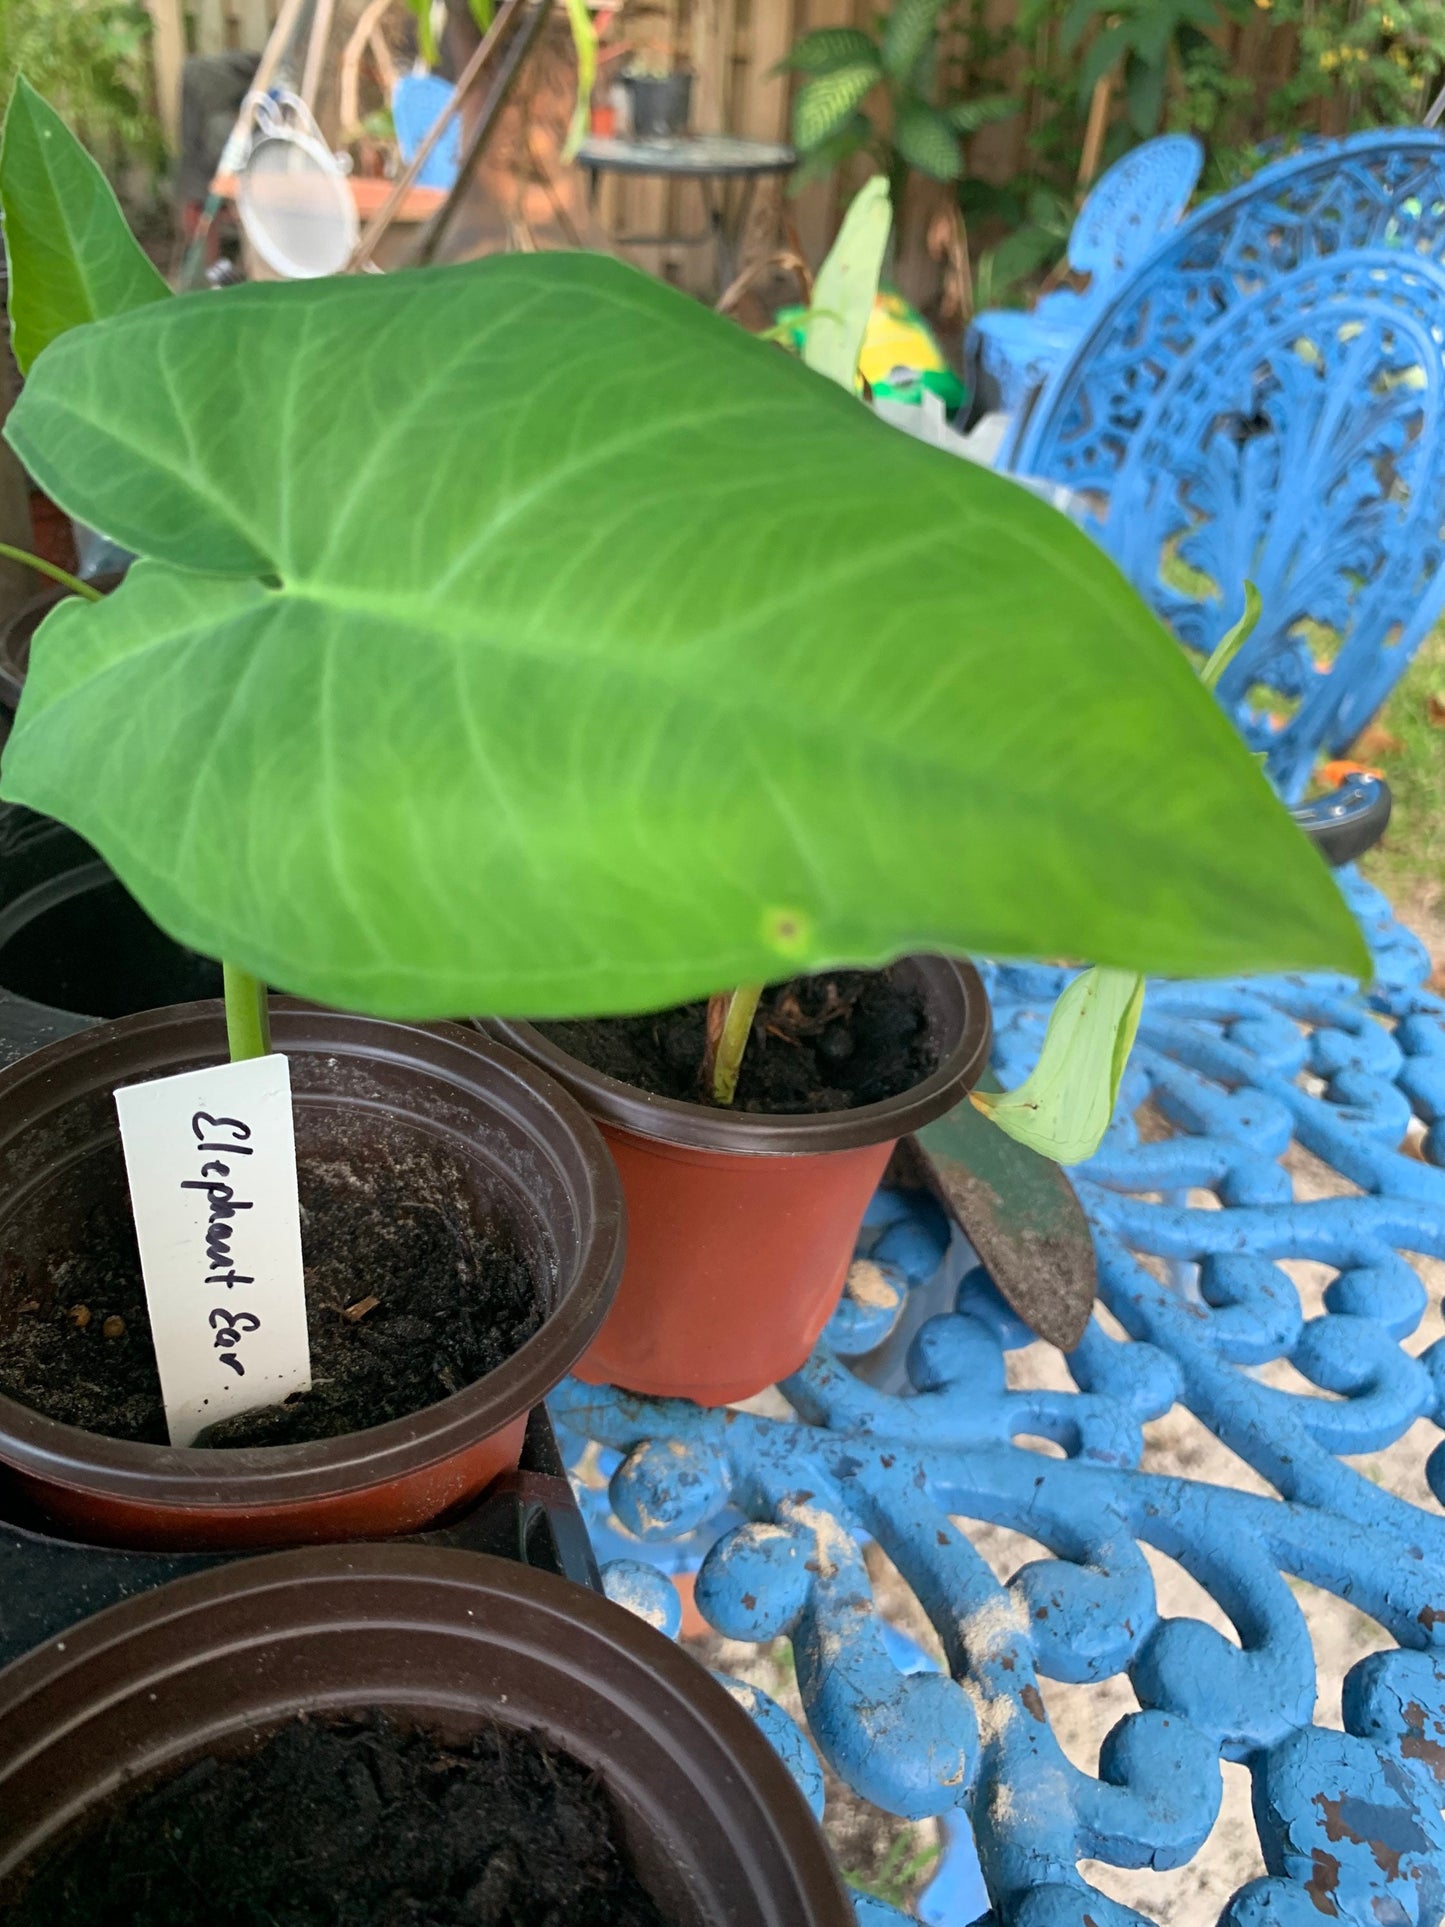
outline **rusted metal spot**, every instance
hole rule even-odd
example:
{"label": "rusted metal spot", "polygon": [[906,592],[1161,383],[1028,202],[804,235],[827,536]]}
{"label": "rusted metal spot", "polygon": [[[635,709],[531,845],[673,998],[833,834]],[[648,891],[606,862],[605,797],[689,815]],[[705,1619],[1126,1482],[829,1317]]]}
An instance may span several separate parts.
{"label": "rusted metal spot", "polygon": [[1408,1731],[1401,1739],[1401,1752],[1404,1757],[1422,1761],[1429,1767],[1437,1781],[1445,1782],[1445,1745],[1426,1738],[1424,1730],[1427,1719],[1426,1711],[1418,1702],[1412,1701],[1403,1709]]}
{"label": "rusted metal spot", "polygon": [[1312,1852],[1313,1871],[1305,1887],[1317,1912],[1332,1918],[1339,1918],[1338,1910],[1331,1896],[1337,1890],[1339,1879],[1339,1864],[1337,1858],[1316,1847]]}
{"label": "rusted metal spot", "polygon": [[1046,1723],[1047,1716],[1042,1697],[1036,1685],[1030,1683],[1023,1688],[1019,1696],[1022,1703],[1034,1719],[1041,1723]]}
{"label": "rusted metal spot", "polygon": [[1368,1848],[1380,1871],[1390,1880],[1399,1879],[1401,1860],[1406,1853],[1429,1854],[1432,1843],[1408,1811],[1397,1806],[1387,1806],[1346,1794],[1334,1800],[1320,1794],[1313,1799],[1324,1815],[1326,1833],[1331,1843],[1344,1838]]}

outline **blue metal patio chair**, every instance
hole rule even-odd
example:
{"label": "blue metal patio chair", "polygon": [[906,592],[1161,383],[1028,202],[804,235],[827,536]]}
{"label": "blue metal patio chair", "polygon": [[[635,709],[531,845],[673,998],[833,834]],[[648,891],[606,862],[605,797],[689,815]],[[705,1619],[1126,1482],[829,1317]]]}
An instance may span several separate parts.
{"label": "blue metal patio chair", "polygon": [[[399,152],[403,163],[409,163],[441,111],[448,105],[453,89],[449,83],[430,73],[405,74],[398,80],[392,96],[392,113]],[[455,117],[418,175],[418,185],[448,190],[455,180],[460,161],[461,122]]]}
{"label": "blue metal patio chair", "polygon": [[1118,284],[1183,217],[1204,161],[1202,147],[1192,136],[1168,135],[1145,142],[1109,169],[1090,193],[1076,219],[1068,245],[1068,263],[1075,275],[1089,277],[1083,290],[1061,288],[1042,297],[1032,311],[996,310],[978,316],[970,328],[966,356],[969,367],[997,389],[1002,409],[1014,414],[1071,350]]}
{"label": "blue metal patio chair", "polygon": [[1393,687],[1445,602],[1445,139],[1428,133],[1384,133],[1307,151],[1269,168],[1240,190],[1203,206],[1116,291],[1037,399],[1007,458],[1014,471],[1068,488],[1089,528],[1187,647],[1206,655],[1240,613],[1244,580],[1254,580],[1265,602],[1262,625],[1225,677],[1220,694],[1288,800],[1300,797],[1320,754],[1342,755]]}
{"label": "blue metal patio chair", "polygon": [[[572,1384],[554,1397],[559,1418],[607,1449],[604,1510],[676,1568],[700,1565],[695,1597],[712,1626],[738,1640],[790,1639],[801,1706],[815,1747],[856,1793],[895,1816],[940,1816],[955,1847],[917,1912],[942,1927],[1143,1927],[1153,1912],[1109,1896],[1124,1869],[1156,1876],[1190,1862],[1220,1819],[1224,1763],[1247,1770],[1262,1872],[1171,1919],[1196,1927],[1438,1927],[1445,1900],[1445,1341],[1417,1259],[1445,1257],[1445,1002],[1426,987],[1430,959],[1378,895],[1347,868],[1338,874],[1376,956],[1371,987],[1324,975],[1151,985],[1115,1119],[1100,1154],[1076,1175],[1099,1255],[1100,1309],[1067,1364],[1074,1391],[1010,1383],[1005,1360],[1030,1340],[929,1199],[880,1192],[859,1247],[874,1269],[772,1411],[714,1412]],[[1293,157],[1192,218],[1105,306],[1024,425],[1013,465],[1069,489],[1088,525],[1192,651],[1206,651],[1234,617],[1246,577],[1264,590],[1266,618],[1222,692],[1287,796],[1296,797],[1319,752],[1343,747],[1393,683],[1445,600],[1445,141],[1399,132]],[[1011,1085],[1028,1073],[1066,972],[1005,965],[990,971],[1000,1077]],[[879,1544],[933,1628],[945,1663],[904,1651],[877,1606],[859,1542]],[[1348,1604],[1356,1642],[1336,1705],[1319,1681],[1298,1582]],[[1098,1757],[1068,1758],[1050,1720],[1052,1681],[1115,1694]],[[915,1333],[901,1390],[853,1369],[920,1290],[937,1302],[944,1307]],[[1150,1427],[1182,1407],[1226,1450],[1212,1474],[1148,1458]],[[748,1704],[815,1798],[823,1791],[814,1751],[766,1693],[748,1687]],[[612,1571],[611,1586],[675,1628],[672,1581],[634,1557]],[[1234,1634],[1228,1637],[1164,1591],[1145,1553],[1184,1568]],[[1000,1578],[977,1543],[980,1525],[1022,1534],[1035,1550]],[[1373,1456],[1408,1441],[1415,1488],[1399,1497]],[[867,1899],[859,1927],[899,1927],[902,1916]]]}

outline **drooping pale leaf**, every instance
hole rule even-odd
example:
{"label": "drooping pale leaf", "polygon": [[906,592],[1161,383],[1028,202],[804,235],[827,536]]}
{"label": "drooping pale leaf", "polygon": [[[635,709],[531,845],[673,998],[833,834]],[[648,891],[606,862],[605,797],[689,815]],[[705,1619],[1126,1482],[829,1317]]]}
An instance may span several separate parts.
{"label": "drooping pale leaf", "polygon": [[61,607],[38,633],[18,724],[5,752],[3,794],[72,823],[173,935],[283,988],[327,1002],[417,1018],[479,1009],[539,1015],[642,1009],[846,959],[869,964],[909,949],[1056,956],[1190,975],[1250,968],[1368,967],[1363,942],[1332,881],[1177,648],[1102,551],[1026,489],[891,431],[839,388],[674,291],[606,258],[548,253],[410,273],[194,294],[66,336],[38,361],[8,431],[42,485],[71,512],[147,558],[105,604]]}
{"label": "drooping pale leaf", "polygon": [[902,81],[908,78],[929,48],[945,0],[894,0],[881,43],[883,64],[890,77]]}
{"label": "drooping pale leaf", "polygon": [[837,239],[818,274],[804,340],[803,359],[810,368],[854,392],[859,361],[875,302],[892,220],[888,181],[877,175],[864,184],[851,203]]}
{"label": "drooping pale leaf", "polygon": [[14,353],[22,374],[52,340],[72,328],[169,297],[170,289],[134,239],[104,174],[55,112],[22,77],[17,80],[6,114],[0,152],[0,194],[9,277],[9,305]]}
{"label": "drooping pale leaf", "polygon": [[898,151],[913,168],[935,180],[946,181],[956,180],[963,170],[963,156],[959,141],[944,115],[926,102],[916,97],[903,102],[895,117],[894,142]]}
{"label": "drooping pale leaf", "polygon": [[815,149],[841,130],[859,104],[878,82],[880,75],[876,63],[860,61],[834,70],[809,81],[800,91],[795,102],[793,120],[795,145],[806,154]]}
{"label": "drooping pale leaf", "polygon": [[1079,975],[1067,988],[1052,1011],[1039,1061],[1026,1081],[1012,1092],[974,1091],[973,1104],[1011,1137],[1056,1162],[1067,1165],[1085,1161],[1096,1152],[1110,1123],[1142,1010],[1145,986],[1143,977],[1118,969],[1096,968]]}
{"label": "drooping pale leaf", "polygon": [[1223,637],[1200,672],[1201,684],[1208,690],[1215,691],[1224,673],[1240,650],[1253,634],[1262,615],[1263,603],[1261,593],[1253,582],[1246,581],[1244,585],[1245,606],[1242,616]]}
{"label": "drooping pale leaf", "polygon": [[836,27],[818,29],[803,36],[777,66],[775,72],[796,71],[813,75],[830,73],[841,67],[877,61],[877,49],[871,37],[861,29]]}

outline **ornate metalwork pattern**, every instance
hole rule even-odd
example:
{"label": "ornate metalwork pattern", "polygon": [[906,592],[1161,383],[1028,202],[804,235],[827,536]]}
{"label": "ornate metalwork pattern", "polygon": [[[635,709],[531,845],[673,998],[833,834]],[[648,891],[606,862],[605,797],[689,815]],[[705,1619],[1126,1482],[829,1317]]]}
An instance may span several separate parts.
{"label": "ornate metalwork pattern", "polygon": [[1207,653],[1240,613],[1246,579],[1262,590],[1266,619],[1226,676],[1220,693],[1288,799],[1300,795],[1321,747],[1342,754],[1385,697],[1445,604],[1445,433],[1445,139],[1426,133],[1388,133],[1308,149],[1194,213],[1112,297],[1041,394],[1009,460],[1016,471],[1067,487],[1090,529],[1189,648]]}
{"label": "ornate metalwork pattern", "polygon": [[1087,198],[1070,235],[1067,261],[1077,275],[1090,277],[1084,290],[1059,289],[1043,297],[1031,312],[1004,310],[987,312],[973,323],[969,350],[998,387],[1003,408],[1014,413],[1064,359],[1117,285],[1181,219],[1200,174],[1204,152],[1193,136],[1168,135],[1140,144],[1105,173]]}
{"label": "ornate metalwork pattern", "polygon": [[[1153,987],[1115,1125],[1079,1185],[1097,1235],[1104,1311],[1068,1361],[1074,1391],[1009,1390],[1005,1359],[1028,1339],[976,1267],[912,1338],[903,1388],[882,1391],[849,1363],[870,1354],[945,1258],[933,1207],[880,1193],[863,1245],[876,1272],[785,1392],[794,1418],[699,1409],[571,1385],[557,1399],[559,1417],[623,1455],[609,1487],[616,1519],[675,1566],[701,1559],[695,1595],[709,1622],[733,1639],[791,1638],[802,1699],[818,1751],[854,1789],[892,1814],[970,1816],[997,1927],[1135,1927],[1145,1916],[1098,1891],[1077,1864],[1174,1868],[1198,1851],[1219,1811],[1222,1760],[1247,1765],[1266,1873],[1228,1903],[1224,1927],[1434,1926],[1445,1909],[1445,1523],[1436,1507],[1394,1496],[1348,1461],[1396,1442],[1419,1420],[1445,1425],[1445,1341],[1426,1344],[1427,1293],[1408,1253],[1445,1257],[1445,1004],[1424,989],[1425,955],[1374,891],[1352,877],[1347,887],[1376,948],[1380,978],[1368,1001],[1347,981],[1316,977]],[[1316,1678],[1309,1633],[1289,1578],[1324,1589],[1378,1623],[1378,1648],[1344,1680],[1342,1728],[1315,1724]],[[1253,1491],[1140,1469],[1146,1427],[1180,1404],[1258,1474]],[[1070,1762],[1048,1720],[1040,1682],[1100,1683],[1123,1676],[1138,1702],[1110,1731],[1093,1774]],[[933,1624],[948,1666],[908,1672],[874,1606],[860,1543],[882,1546]],[[1033,1061],[1059,972],[995,970],[1000,1074],[1013,1082]],[[1177,1561],[1222,1609],[1237,1638],[1160,1607],[1144,1546]],[[1009,1526],[1041,1551],[1001,1584],[968,1536],[977,1525]],[[675,1596],[660,1572],[634,1562],[612,1569],[613,1590],[675,1621]],[[790,1722],[754,1688],[740,1688],[818,1797],[817,1768]],[[1293,1145],[1334,1175],[1323,1196],[1302,1197],[1282,1159]],[[1284,1266],[1297,1259],[1328,1267],[1329,1283],[1313,1306]],[[1431,1493],[1445,1501],[1445,1445],[1424,1464]],[[894,1917],[872,1901],[860,1913],[869,1924]]]}

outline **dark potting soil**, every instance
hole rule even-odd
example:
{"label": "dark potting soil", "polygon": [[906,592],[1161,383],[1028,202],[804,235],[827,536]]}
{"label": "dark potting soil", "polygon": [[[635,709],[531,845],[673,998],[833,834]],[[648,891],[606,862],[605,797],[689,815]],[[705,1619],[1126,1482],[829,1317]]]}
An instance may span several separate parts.
{"label": "dark potting soil", "polygon": [[298,1719],[241,1757],[203,1759],[157,1789],[120,1806],[44,1864],[7,1919],[10,1927],[258,1927],[650,1927],[672,1927],[642,1888],[625,1857],[611,1800],[591,1770],[526,1732],[495,1728],[456,1746],[376,1717],[324,1723]]}
{"label": "dark potting soil", "polygon": [[[842,971],[794,979],[765,989],[742,1062],[735,1108],[744,1112],[802,1115],[856,1108],[895,1097],[919,1084],[937,1068],[940,1055],[930,1036],[923,995],[892,972]],[[708,1101],[700,1081],[706,1038],[706,1002],[698,1002],[635,1017],[541,1023],[539,1030],[571,1055],[619,1081],[660,1096],[695,1103]]]}
{"label": "dark potting soil", "polygon": [[[283,1404],[239,1415],[210,1428],[197,1443],[219,1447],[292,1444],[349,1433],[413,1413],[463,1388],[504,1363],[540,1327],[544,1311],[530,1266],[507,1231],[479,1228],[468,1210],[460,1172],[428,1158],[375,1167],[303,1159],[298,1174],[313,1387]],[[45,1291],[26,1301],[10,1329],[0,1333],[0,1390],[57,1420],[113,1437],[164,1444],[167,1434],[133,1227],[128,1215],[95,1213],[83,1249],[58,1259]]]}

